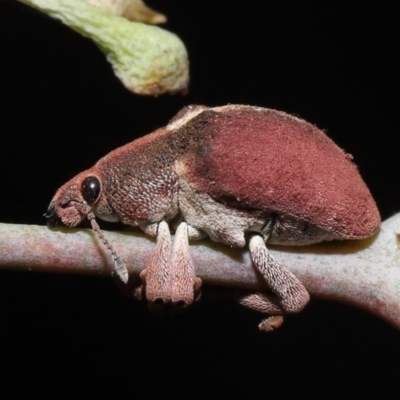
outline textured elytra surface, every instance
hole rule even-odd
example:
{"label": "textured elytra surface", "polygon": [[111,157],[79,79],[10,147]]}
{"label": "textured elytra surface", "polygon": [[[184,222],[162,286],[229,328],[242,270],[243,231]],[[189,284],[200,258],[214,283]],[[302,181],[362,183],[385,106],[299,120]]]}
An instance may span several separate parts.
{"label": "textured elytra surface", "polygon": [[[113,151],[104,157],[92,168],[80,174],[61,188],[55,198],[55,204],[67,203],[72,200],[81,202],[80,186],[84,178],[91,175],[99,177],[102,187],[99,198],[92,208],[96,215],[106,220],[115,221],[119,220],[130,225],[147,225],[174,218],[179,212],[179,180],[183,180],[196,192],[231,211],[234,218],[240,210],[257,219],[283,218],[300,221],[298,229],[307,229],[307,224],[343,238],[358,239],[370,236],[379,228],[380,218],[376,205],[351,158],[337,146],[320,130],[311,124],[282,112],[257,107],[230,105],[216,108],[193,106],[182,109],[169,125]],[[73,206],[58,210],[63,222],[70,226],[76,225],[83,216],[79,216]],[[180,167],[178,172],[174,167],[178,161]]]}
{"label": "textured elytra surface", "polygon": [[268,210],[303,221],[307,222],[343,238],[354,239],[368,237],[378,229],[380,224],[380,216],[374,201],[351,158],[337,146],[320,130],[311,124],[282,112],[254,107],[240,106],[226,106],[215,109],[205,120],[203,114],[211,111],[204,111],[194,117],[184,129],[199,132],[204,142],[194,151],[186,152],[182,158],[185,165],[185,177],[195,190],[207,194],[216,201],[234,209],[245,210],[260,216]]}

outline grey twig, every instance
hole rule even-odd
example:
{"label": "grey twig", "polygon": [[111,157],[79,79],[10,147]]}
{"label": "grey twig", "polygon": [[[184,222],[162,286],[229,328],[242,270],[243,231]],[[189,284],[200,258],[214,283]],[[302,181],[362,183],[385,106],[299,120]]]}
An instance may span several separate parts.
{"label": "grey twig", "polygon": [[[360,307],[381,317],[400,329],[400,251],[396,242],[396,235],[400,230],[400,213],[383,222],[380,232],[375,237],[361,241],[336,241],[301,247],[274,247],[271,251],[276,258],[281,261],[300,278],[313,297],[333,299]],[[104,275],[113,274],[112,261],[96,239],[91,230],[60,228],[52,231],[43,226],[0,224],[0,268],[16,270]],[[191,251],[197,274],[206,284],[251,289],[263,289],[266,285],[253,268],[248,252],[243,249],[235,249],[208,241],[191,242]],[[137,275],[144,267],[154,247],[154,240],[138,232],[106,232],[107,237],[128,267],[130,274]]]}

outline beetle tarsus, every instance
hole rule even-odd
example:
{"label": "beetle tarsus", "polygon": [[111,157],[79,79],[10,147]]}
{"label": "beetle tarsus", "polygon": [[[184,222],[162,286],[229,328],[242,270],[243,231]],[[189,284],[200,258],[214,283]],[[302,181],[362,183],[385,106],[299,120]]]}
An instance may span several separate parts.
{"label": "beetle tarsus", "polygon": [[284,317],[280,315],[276,315],[267,318],[261,322],[258,326],[258,327],[261,331],[270,332],[271,332],[277,329],[282,325],[284,321]]}
{"label": "beetle tarsus", "polygon": [[285,313],[276,296],[272,294],[253,293],[241,297],[239,300],[240,304],[255,311],[260,312],[264,314],[271,315],[261,322],[258,326],[261,331],[270,332],[280,327],[284,320],[284,315]]}

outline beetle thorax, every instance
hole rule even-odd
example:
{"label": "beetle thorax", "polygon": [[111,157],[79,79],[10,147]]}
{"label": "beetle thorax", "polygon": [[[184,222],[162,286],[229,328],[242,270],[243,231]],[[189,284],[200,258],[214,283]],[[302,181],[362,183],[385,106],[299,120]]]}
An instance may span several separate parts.
{"label": "beetle thorax", "polygon": [[155,146],[147,146],[144,152],[140,147],[129,152],[125,148],[117,149],[111,158],[107,156],[98,162],[95,167],[101,174],[103,178],[103,187],[108,209],[100,202],[93,207],[94,212],[102,219],[111,220],[105,214],[117,216],[119,220],[125,224],[136,226],[149,224],[173,218],[178,212],[177,197],[178,184],[176,175],[170,167],[171,157],[164,150]]}

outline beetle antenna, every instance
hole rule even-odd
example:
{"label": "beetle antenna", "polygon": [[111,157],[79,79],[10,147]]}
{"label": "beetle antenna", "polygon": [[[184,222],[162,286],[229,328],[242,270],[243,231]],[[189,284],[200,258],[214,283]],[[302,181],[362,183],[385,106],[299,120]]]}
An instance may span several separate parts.
{"label": "beetle antenna", "polygon": [[127,283],[129,276],[128,271],[125,265],[121,260],[112,246],[106,238],[100,228],[95,219],[95,217],[92,211],[91,211],[86,215],[91,224],[92,228],[98,237],[112,255],[115,270],[119,278],[125,283]]}

